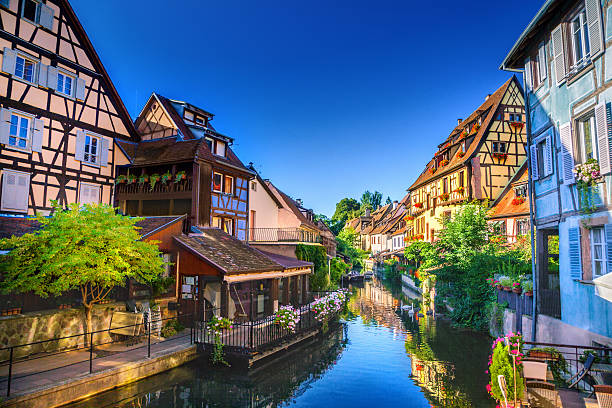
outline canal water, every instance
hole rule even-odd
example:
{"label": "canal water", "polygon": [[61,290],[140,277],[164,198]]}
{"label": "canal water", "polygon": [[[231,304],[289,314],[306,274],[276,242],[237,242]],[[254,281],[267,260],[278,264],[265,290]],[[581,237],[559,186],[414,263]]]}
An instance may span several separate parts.
{"label": "canal water", "polygon": [[206,361],[198,361],[68,406],[72,408],[94,408],[119,407],[123,408],[250,407],[449,407],[495,407],[485,391],[487,360],[491,341],[486,335],[456,328],[442,317],[417,316],[401,311],[401,306],[415,302],[417,297],[407,289],[389,287],[378,281],[364,283],[361,287],[353,287],[348,311],[339,325],[315,341],[294,350],[276,361],[247,372],[237,373],[230,370],[209,369]]}

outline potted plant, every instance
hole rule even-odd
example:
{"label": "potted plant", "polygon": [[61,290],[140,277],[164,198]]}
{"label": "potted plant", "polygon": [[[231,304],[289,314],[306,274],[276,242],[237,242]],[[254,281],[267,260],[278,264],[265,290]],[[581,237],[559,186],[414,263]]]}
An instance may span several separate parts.
{"label": "potted plant", "polygon": [[519,295],[522,293],[521,281],[519,280],[515,280],[512,284],[512,291],[515,293]]}
{"label": "potted plant", "polygon": [[441,201],[446,201],[448,200],[450,196],[449,193],[443,193],[439,195],[440,202]]}
{"label": "potted plant", "polygon": [[414,217],[409,215],[408,215],[403,219],[406,221],[410,221],[414,220]]}
{"label": "potted plant", "polygon": [[597,191],[597,185],[602,179],[600,171],[600,167],[597,160],[593,159],[589,159],[584,163],[575,166],[574,170],[577,188],[579,195],[580,208],[585,212],[589,213],[594,211],[596,207],[595,198],[595,194]]}
{"label": "potted plant", "polygon": [[524,125],[524,123],[520,121],[511,121],[509,125],[516,129],[521,129]]}
{"label": "potted plant", "polygon": [[138,182],[141,184],[143,184],[149,181],[149,176],[146,174],[144,174],[139,177]]}
{"label": "potted plant", "polygon": [[463,195],[465,190],[466,189],[462,186],[459,187],[452,191],[461,195]]}
{"label": "potted plant", "polygon": [[440,166],[442,167],[448,165],[449,161],[450,160],[444,159],[440,162]]}
{"label": "potted plant", "polygon": [[152,174],[149,178],[150,190],[152,191],[157,183],[160,179],[161,178],[159,174],[155,173],[156,174]]}
{"label": "potted plant", "polygon": [[424,208],[423,207],[423,203],[419,202],[418,202],[414,204],[414,207],[418,209]]}
{"label": "potted plant", "polygon": [[461,158],[465,156],[465,152],[461,151],[459,151],[457,155],[458,158]]}
{"label": "potted plant", "polygon": [[467,128],[464,128],[460,134],[460,138],[466,137],[468,135],[468,131]]}
{"label": "potted plant", "polygon": [[180,171],[176,173],[175,178],[175,183],[177,183],[187,178],[186,173],[185,171]]}
{"label": "potted plant", "polygon": [[522,281],[521,285],[525,295],[528,296],[533,296],[533,283],[530,279],[526,279]]}
{"label": "potted plant", "polygon": [[472,134],[477,133],[480,128],[480,124],[476,122],[476,123],[473,124],[471,128],[471,132]]}
{"label": "potted plant", "polygon": [[525,202],[526,200],[526,198],[522,196],[517,196],[519,197],[516,197],[511,201],[512,205],[519,205]]}
{"label": "potted plant", "polygon": [[511,278],[506,276],[502,276],[499,280],[501,285],[502,286],[504,290],[509,292],[512,291],[512,283],[513,283]]}
{"label": "potted plant", "polygon": [[125,183],[127,179],[126,175],[120,175],[116,177],[115,184],[123,184]]}
{"label": "potted plant", "polygon": [[492,156],[494,158],[500,160],[506,159],[507,157],[507,153],[493,153]]}
{"label": "potted plant", "polygon": [[127,184],[133,184],[137,181],[137,177],[136,176],[132,174],[128,174],[127,177]]}
{"label": "potted plant", "polygon": [[164,184],[168,184],[166,183],[172,179],[172,175],[169,170],[168,171],[161,175],[161,182]]}

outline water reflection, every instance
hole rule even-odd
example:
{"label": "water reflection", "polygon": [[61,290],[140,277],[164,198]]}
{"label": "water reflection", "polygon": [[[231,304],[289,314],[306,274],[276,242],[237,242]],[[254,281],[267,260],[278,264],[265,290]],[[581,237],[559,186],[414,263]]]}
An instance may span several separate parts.
{"label": "water reflection", "polygon": [[446,321],[416,314],[402,313],[402,306],[419,302],[415,293],[402,291],[402,287],[392,287],[375,280],[356,287],[351,287],[352,293],[342,324],[330,330],[327,335],[312,343],[296,349],[277,361],[248,372],[238,373],[209,368],[205,361],[196,361],[190,364],[71,406],[75,408],[95,407],[150,408],[173,407],[272,407],[280,406],[323,407],[399,406],[406,407],[494,407],[488,399],[484,387],[487,381],[485,371],[489,341],[487,337],[453,327]]}

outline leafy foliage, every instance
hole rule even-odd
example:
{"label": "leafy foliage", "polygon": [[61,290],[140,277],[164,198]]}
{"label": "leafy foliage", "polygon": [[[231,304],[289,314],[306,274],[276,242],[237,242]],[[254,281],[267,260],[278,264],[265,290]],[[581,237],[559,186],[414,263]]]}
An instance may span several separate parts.
{"label": "leafy foliage", "polygon": [[175,319],[165,322],[161,330],[161,336],[165,338],[171,337],[182,331],[185,327],[177,320]]}
{"label": "leafy foliage", "polygon": [[[498,401],[504,401],[504,397],[498,383],[498,376],[503,375],[506,381],[507,391],[507,401],[513,400],[515,388],[515,373],[511,354],[516,355],[516,394],[519,399],[523,396],[525,385],[525,381],[522,375],[522,365],[520,364],[522,357],[522,336],[511,333],[509,336],[496,339],[493,345],[493,351],[489,363],[489,369],[491,381],[486,388],[492,396]],[[508,341],[506,344],[506,337]]]}
{"label": "leafy foliage", "polygon": [[330,285],[329,275],[326,252],[323,246],[298,244],[295,251],[296,259],[312,262],[314,267],[314,272],[310,279],[311,288],[316,291],[327,289]]}

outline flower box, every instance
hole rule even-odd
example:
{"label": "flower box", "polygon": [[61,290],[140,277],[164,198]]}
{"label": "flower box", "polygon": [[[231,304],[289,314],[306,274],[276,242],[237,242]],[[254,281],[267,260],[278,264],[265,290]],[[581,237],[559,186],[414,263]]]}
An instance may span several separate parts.
{"label": "flower box", "polygon": [[503,286],[504,291],[510,292],[512,291],[512,287],[510,286]]}
{"label": "flower box", "polygon": [[122,184],[126,183],[127,179],[128,178],[124,175],[120,175],[116,177],[115,184]]}
{"label": "flower box", "polygon": [[476,124],[472,125],[471,129],[471,133],[473,134],[477,133],[480,128],[480,124],[478,123],[474,123]]}
{"label": "flower box", "polygon": [[521,196],[517,197],[516,197],[511,201],[512,205],[519,205],[525,202],[526,200],[526,198]]}
{"label": "flower box", "polygon": [[506,154],[508,153],[493,153],[492,156],[494,158],[500,160],[506,159],[508,155]]}
{"label": "flower box", "polygon": [[409,215],[404,218],[405,221],[410,221],[414,220],[414,217]]}
{"label": "flower box", "polygon": [[438,198],[442,201],[446,201],[448,200],[450,196],[449,193],[444,193],[438,196]]}
{"label": "flower box", "polygon": [[415,203],[414,206],[415,208],[419,209],[423,208],[423,203]]}
{"label": "flower box", "polygon": [[455,193],[457,193],[463,195],[465,191],[465,188],[463,187],[459,187],[452,191]]}
{"label": "flower box", "polygon": [[448,165],[449,162],[450,161],[445,159],[440,162],[440,166],[443,166],[441,167]]}
{"label": "flower box", "polygon": [[457,157],[460,158],[464,157],[465,156],[465,152],[461,151],[459,153],[458,151]]}
{"label": "flower box", "polygon": [[511,123],[510,121],[510,126],[516,129],[522,129],[525,123],[517,121],[512,121]]}

